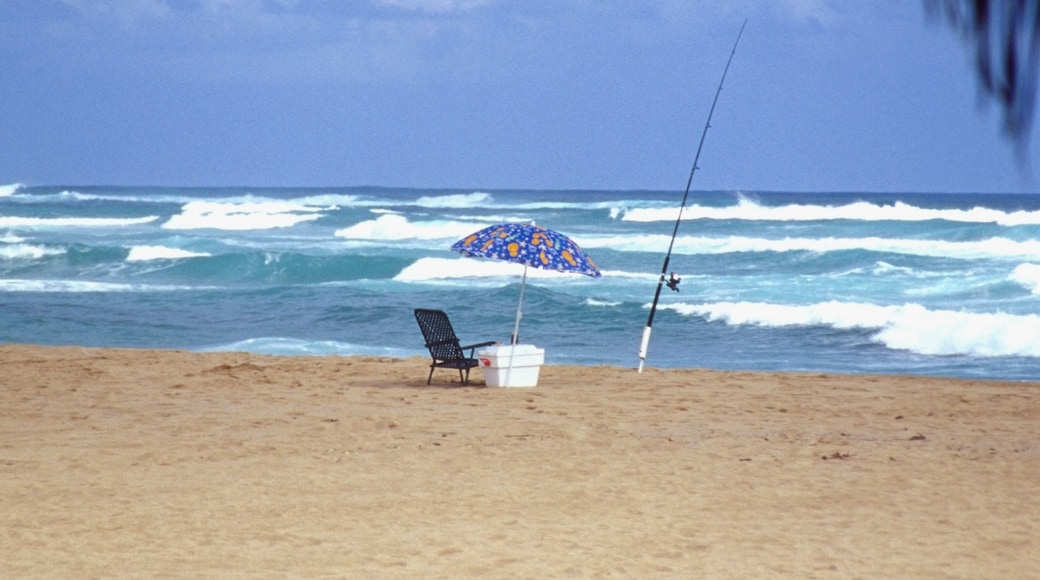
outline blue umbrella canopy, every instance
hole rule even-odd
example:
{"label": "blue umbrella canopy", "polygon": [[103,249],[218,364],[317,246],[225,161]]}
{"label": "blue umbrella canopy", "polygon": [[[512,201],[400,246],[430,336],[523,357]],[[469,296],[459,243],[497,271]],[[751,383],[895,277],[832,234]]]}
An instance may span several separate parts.
{"label": "blue umbrella canopy", "polygon": [[573,240],[562,234],[532,224],[506,223],[485,228],[456,242],[450,249],[471,257],[481,257],[518,263],[525,266],[514,328],[511,338],[511,344],[517,344],[528,267],[583,274],[599,279],[602,275],[594,263]]}
{"label": "blue umbrella canopy", "polygon": [[537,268],[582,274],[597,278],[602,276],[592,259],[587,256],[575,242],[563,234],[531,224],[513,223],[506,223],[488,227],[469,235],[452,245],[450,249],[471,257],[480,257],[514,262]]}

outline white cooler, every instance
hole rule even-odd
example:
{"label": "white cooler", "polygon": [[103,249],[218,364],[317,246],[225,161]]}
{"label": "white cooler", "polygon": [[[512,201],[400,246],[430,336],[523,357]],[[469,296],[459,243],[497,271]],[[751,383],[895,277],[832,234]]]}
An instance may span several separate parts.
{"label": "white cooler", "polygon": [[540,368],[544,361],[544,349],[537,348],[533,345],[516,344],[518,345],[495,345],[476,351],[487,387],[533,387],[537,385]]}

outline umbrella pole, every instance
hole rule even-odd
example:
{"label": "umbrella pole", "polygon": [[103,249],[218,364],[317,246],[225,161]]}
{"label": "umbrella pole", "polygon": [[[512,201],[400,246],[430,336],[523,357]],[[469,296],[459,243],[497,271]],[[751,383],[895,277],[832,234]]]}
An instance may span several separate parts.
{"label": "umbrella pole", "polygon": [[514,330],[512,334],[510,344],[514,345],[518,343],[518,335],[519,327],[522,316],[522,307],[526,282],[527,270],[528,267],[525,263],[522,281],[521,288],[515,322]]}
{"label": "umbrella pole", "polygon": [[511,338],[509,360],[506,371],[504,385],[510,385],[510,377],[515,355],[515,347],[518,342],[518,334],[520,321],[522,317],[522,307],[524,291],[526,283],[527,267],[525,263],[519,300],[514,330]]}

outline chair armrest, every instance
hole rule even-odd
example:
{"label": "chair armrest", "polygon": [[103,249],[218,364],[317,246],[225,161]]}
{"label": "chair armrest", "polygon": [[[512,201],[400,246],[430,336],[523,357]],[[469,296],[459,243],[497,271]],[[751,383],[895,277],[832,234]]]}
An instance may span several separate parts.
{"label": "chair armrest", "polygon": [[484,342],[476,344],[464,346],[461,347],[462,350],[470,350],[470,357],[472,358],[474,352],[476,348],[479,348],[492,345],[497,344],[497,341],[487,341],[489,342]]}

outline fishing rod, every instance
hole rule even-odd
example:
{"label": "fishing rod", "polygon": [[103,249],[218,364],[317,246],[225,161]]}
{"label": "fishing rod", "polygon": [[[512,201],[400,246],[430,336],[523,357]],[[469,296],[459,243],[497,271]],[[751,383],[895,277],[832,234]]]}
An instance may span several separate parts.
{"label": "fishing rod", "polygon": [[698,163],[712,117],[728,71],[747,21],[745,19],[741,27],[726,64],[712,103],[699,143],[688,179],[677,219],[676,219],[670,243],[664,261],[646,326],[643,331],[639,352],[639,374],[643,371],[651,334],[653,322],[662,289],[666,285],[673,291],[678,292],[681,279],[673,271],[667,281],[665,276],[668,272],[670,260],[678,230],[686,205],[694,174],[698,167]]}

